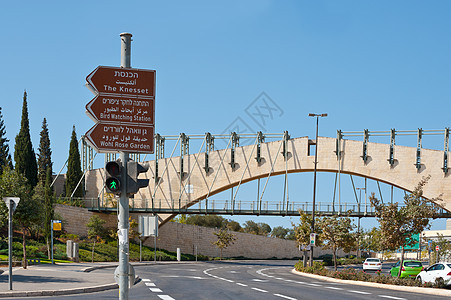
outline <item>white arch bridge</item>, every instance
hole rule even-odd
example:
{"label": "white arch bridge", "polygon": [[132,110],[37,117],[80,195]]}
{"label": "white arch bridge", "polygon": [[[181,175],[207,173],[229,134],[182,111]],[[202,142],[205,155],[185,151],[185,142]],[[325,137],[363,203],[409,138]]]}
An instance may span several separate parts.
{"label": "white arch bridge", "polygon": [[[354,186],[353,176],[358,176],[387,184],[410,193],[423,178],[429,177],[423,196],[435,205],[440,205],[441,209],[437,217],[447,218],[451,217],[451,179],[448,171],[449,141],[449,128],[443,130],[387,131],[337,132],[337,138],[320,137],[316,141],[307,137],[291,138],[287,132],[280,134],[247,134],[213,135],[209,133],[201,135],[156,136],[155,159],[151,161],[149,171],[141,176],[150,179],[149,187],[140,190],[130,202],[130,211],[139,212],[158,213],[164,223],[179,213],[197,214],[299,215],[298,209],[311,213],[312,205],[310,200],[294,201],[289,199],[287,189],[287,175],[293,173],[314,172],[314,150],[318,151],[317,172],[335,172],[335,186],[333,200],[329,202],[317,201],[315,210],[324,215],[342,214],[350,210],[353,217],[374,216],[374,211],[370,205],[361,203]],[[83,143],[83,153],[85,172],[85,206],[91,210],[104,212],[116,211],[114,197],[104,192],[104,169],[88,169],[93,160],[92,149]],[[283,198],[276,201],[264,198],[271,176],[284,176]],[[335,195],[337,184],[339,190],[340,178],[344,175],[350,176],[355,198],[344,201]],[[425,135],[444,135],[444,150],[422,149],[422,140]],[[237,196],[242,184],[257,180],[257,196],[252,200],[238,200]],[[418,138],[416,147],[411,147],[396,145],[396,139],[401,135],[414,135]],[[371,136],[387,136],[388,143],[374,143],[369,141]],[[226,190],[231,190],[230,198],[226,200],[217,200],[214,196]],[[175,143],[170,156],[165,157],[165,147],[170,142]],[[200,147],[196,153],[190,153],[190,147],[196,142]],[[114,154],[106,154],[106,160],[116,159]],[[361,141],[351,140],[347,137],[361,137]],[[139,155],[132,155],[133,159],[140,160]]]}

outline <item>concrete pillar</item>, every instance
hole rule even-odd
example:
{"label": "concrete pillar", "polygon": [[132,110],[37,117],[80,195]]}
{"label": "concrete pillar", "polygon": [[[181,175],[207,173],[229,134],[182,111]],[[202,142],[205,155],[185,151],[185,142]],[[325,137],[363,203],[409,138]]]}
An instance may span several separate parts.
{"label": "concrete pillar", "polygon": [[66,254],[69,259],[73,257],[73,248],[74,242],[71,240],[67,240],[66,245]]}

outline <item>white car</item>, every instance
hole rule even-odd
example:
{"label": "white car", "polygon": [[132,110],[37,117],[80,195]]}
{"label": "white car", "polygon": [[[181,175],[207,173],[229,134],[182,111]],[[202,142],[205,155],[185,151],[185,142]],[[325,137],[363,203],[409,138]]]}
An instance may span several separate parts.
{"label": "white car", "polygon": [[363,265],[363,269],[364,271],[367,270],[381,271],[382,267],[382,263],[380,259],[376,258],[368,258],[364,261]]}
{"label": "white car", "polygon": [[416,279],[421,281],[423,283],[429,282],[430,283],[435,283],[437,278],[442,278],[444,282],[445,285],[451,285],[451,263],[449,262],[441,262],[433,265],[425,269],[419,273],[416,277]]}

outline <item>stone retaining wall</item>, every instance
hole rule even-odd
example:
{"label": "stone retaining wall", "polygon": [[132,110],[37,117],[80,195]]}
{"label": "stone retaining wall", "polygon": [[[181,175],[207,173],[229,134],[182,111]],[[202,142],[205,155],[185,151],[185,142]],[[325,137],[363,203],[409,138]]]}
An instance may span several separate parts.
{"label": "stone retaining wall", "polygon": [[[157,248],[164,249],[175,252],[177,248],[181,248],[182,253],[193,254],[200,254],[219,258],[220,252],[212,243],[216,240],[215,229],[171,222],[168,222],[159,228],[159,235],[157,241]],[[223,257],[243,257],[257,259],[280,258],[292,258],[302,256],[297,247],[294,241],[261,236],[245,233],[233,232],[236,238],[234,244],[223,250]],[[97,215],[106,221],[106,227],[117,228],[117,215],[91,212],[84,208],[56,204],[55,209],[55,213],[61,217],[63,222],[63,230],[71,234],[75,234],[81,236],[87,236],[87,229],[86,225],[92,215]],[[154,237],[149,237],[143,243],[148,246],[154,247]],[[332,252],[323,250],[315,250],[315,256]],[[140,214],[132,213],[130,215],[133,219],[137,220]],[[345,255],[341,250],[339,256]]]}

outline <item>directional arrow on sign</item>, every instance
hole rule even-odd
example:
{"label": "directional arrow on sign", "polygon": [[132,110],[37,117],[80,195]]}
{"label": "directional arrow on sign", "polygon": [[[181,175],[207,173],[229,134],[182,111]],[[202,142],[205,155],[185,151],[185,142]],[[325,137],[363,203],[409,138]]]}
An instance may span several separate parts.
{"label": "directional arrow on sign", "polygon": [[128,69],[113,67],[99,66],[86,77],[87,82],[100,94],[133,95],[142,97],[155,98],[155,70],[147,70],[127,68]]}
{"label": "directional arrow on sign", "polygon": [[154,99],[148,98],[140,98],[132,96],[122,96],[99,94],[86,105],[87,114],[95,121],[122,123],[134,123],[149,126],[154,125]]}
{"label": "directional arrow on sign", "polygon": [[99,152],[114,152],[123,151],[137,153],[154,153],[154,127],[150,126],[137,125],[133,124],[109,123],[96,123],[86,134],[87,141]]}

